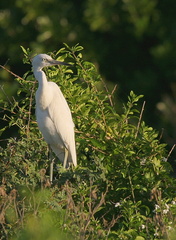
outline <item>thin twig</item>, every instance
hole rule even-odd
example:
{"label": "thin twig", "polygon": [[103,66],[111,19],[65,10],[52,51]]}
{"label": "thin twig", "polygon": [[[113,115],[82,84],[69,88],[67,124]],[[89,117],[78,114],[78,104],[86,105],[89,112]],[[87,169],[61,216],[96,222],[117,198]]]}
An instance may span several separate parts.
{"label": "thin twig", "polygon": [[3,86],[4,87],[3,85],[0,85],[1,90],[10,104],[11,105],[13,106],[14,105],[4,90]]}
{"label": "thin twig", "polygon": [[140,114],[138,123],[136,132],[135,137],[136,138],[138,134],[141,122],[144,110],[145,106],[145,102],[146,103],[144,100]]}
{"label": "thin twig", "polygon": [[169,152],[167,158],[167,162],[169,158],[174,149],[175,149],[176,145],[176,144],[174,144]]}
{"label": "thin twig", "polygon": [[109,101],[111,106],[113,107],[114,105],[112,98],[113,95],[116,90],[118,85],[116,84],[113,89],[111,93],[110,94],[108,88],[106,84],[103,80],[101,80],[103,84],[105,89],[108,94]]}
{"label": "thin twig", "polygon": [[108,94],[109,101],[111,106],[112,106],[113,108],[114,104],[112,100],[112,97],[117,88],[118,85],[116,84],[113,89],[111,93],[109,93],[109,90],[105,82],[105,80],[104,82],[102,78],[101,80],[102,82],[106,91]]}
{"label": "thin twig", "polygon": [[162,139],[164,131],[163,127],[161,130],[161,133],[159,137],[159,141]]}
{"label": "thin twig", "polygon": [[118,85],[116,84],[113,89],[111,93],[112,96],[116,90]]}
{"label": "thin twig", "polygon": [[0,66],[0,67],[7,71],[8,72],[12,75],[16,77],[16,78],[20,78],[19,79],[24,81],[24,79],[14,73],[5,67],[1,65]]}
{"label": "thin twig", "polygon": [[[130,173],[129,167],[128,169],[128,177],[131,189],[131,192],[134,204],[136,204],[136,201],[134,191],[132,180]],[[136,213],[137,215],[137,209],[135,209]]]}
{"label": "thin twig", "polygon": [[102,150],[97,148],[90,144],[87,145],[93,148],[93,149],[97,151],[106,155],[107,155],[107,153],[103,151]]}
{"label": "thin twig", "polygon": [[116,91],[118,85],[116,84],[113,89],[110,96],[110,100],[109,98],[112,108],[114,105],[114,104],[112,100],[112,96],[113,96],[115,91]]}

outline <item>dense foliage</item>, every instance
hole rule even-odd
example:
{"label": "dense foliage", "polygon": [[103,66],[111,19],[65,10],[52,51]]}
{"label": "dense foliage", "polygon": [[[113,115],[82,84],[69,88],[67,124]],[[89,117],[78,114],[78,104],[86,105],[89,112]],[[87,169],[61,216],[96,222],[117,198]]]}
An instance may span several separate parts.
{"label": "dense foliage", "polygon": [[[166,152],[165,145],[160,143],[159,136],[153,128],[147,126],[142,119],[145,103],[139,108],[138,102],[143,97],[135,95],[131,90],[128,98],[128,102],[117,112],[114,107],[113,95],[115,90],[110,92],[93,64],[82,59],[81,46],[77,45],[71,48],[67,45],[51,56],[62,60],[66,59],[72,66],[52,67],[46,70],[48,78],[58,84],[66,97],[72,112],[75,125],[78,162],[78,168],[66,170],[56,161],[53,186],[49,184],[47,146],[38,129],[34,114],[34,96],[37,86],[31,71],[27,72],[23,78],[15,78],[21,87],[18,91],[19,101],[14,98],[7,98],[2,109],[4,113],[3,119],[8,122],[9,127],[17,125],[19,133],[19,138],[9,138],[6,148],[1,148],[0,155],[1,159],[0,164],[1,177],[0,196],[0,204],[1,208],[0,223],[1,239],[38,239],[52,240],[57,239],[93,239],[145,240],[164,239],[173,240],[175,235],[175,217],[176,211],[175,180],[170,177],[171,167],[167,161],[169,156]],[[30,51],[22,48],[25,56],[24,63],[29,63]]]}

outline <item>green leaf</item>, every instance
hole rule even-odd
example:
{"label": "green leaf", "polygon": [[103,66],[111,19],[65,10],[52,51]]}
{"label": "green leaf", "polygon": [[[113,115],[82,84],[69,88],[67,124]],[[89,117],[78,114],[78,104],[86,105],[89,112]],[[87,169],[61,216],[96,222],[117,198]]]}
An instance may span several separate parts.
{"label": "green leaf", "polygon": [[25,55],[28,55],[27,50],[22,46],[20,46],[22,50]]}
{"label": "green leaf", "polygon": [[146,239],[140,236],[138,236],[134,239],[137,240],[144,240]]}

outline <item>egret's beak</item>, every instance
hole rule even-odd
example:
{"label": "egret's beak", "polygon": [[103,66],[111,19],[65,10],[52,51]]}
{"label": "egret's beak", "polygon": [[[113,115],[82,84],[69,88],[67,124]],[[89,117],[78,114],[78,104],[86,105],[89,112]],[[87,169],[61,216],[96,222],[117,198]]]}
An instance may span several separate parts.
{"label": "egret's beak", "polygon": [[63,62],[52,59],[53,60],[48,60],[48,62],[51,66],[54,65],[61,65],[72,66],[70,64]]}

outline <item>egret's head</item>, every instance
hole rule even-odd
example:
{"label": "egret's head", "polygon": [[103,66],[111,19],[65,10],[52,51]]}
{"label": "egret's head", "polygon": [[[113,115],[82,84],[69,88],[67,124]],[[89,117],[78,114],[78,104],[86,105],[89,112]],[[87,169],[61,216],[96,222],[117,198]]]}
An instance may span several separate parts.
{"label": "egret's head", "polygon": [[32,65],[34,69],[43,69],[41,68],[46,67],[54,65],[71,65],[64,62],[57,61],[51,58],[49,55],[45,54],[38,54],[40,55],[36,55],[32,60]]}

